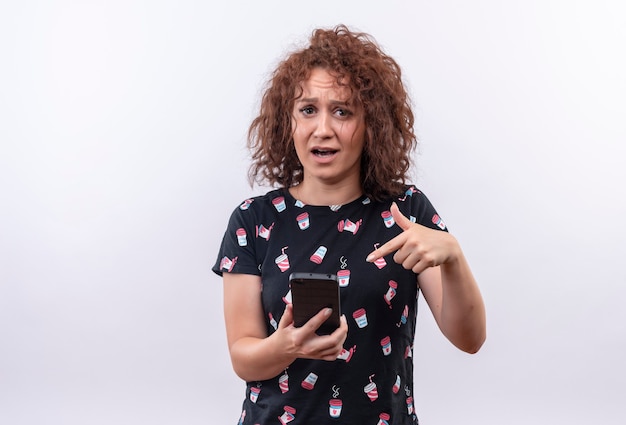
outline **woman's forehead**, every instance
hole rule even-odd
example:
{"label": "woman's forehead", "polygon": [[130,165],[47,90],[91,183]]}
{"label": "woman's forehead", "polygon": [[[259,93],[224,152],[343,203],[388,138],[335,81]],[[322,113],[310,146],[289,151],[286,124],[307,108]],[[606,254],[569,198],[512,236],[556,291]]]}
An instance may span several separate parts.
{"label": "woman's forehead", "polygon": [[338,100],[346,101],[351,99],[353,90],[350,84],[350,80],[348,76],[340,76],[340,74],[329,70],[325,68],[316,67],[311,69],[304,79],[297,85],[299,90],[296,94],[305,97],[312,93],[321,91],[332,92],[334,96],[339,98]]}

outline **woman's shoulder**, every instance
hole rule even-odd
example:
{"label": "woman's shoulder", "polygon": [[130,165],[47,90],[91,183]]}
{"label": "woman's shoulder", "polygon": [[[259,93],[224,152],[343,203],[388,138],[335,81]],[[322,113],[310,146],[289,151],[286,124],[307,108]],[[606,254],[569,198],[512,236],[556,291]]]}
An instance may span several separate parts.
{"label": "woman's shoulder", "polygon": [[415,221],[423,225],[434,228],[438,228],[442,230],[446,230],[446,225],[439,215],[436,209],[423,191],[413,184],[406,184],[404,193],[398,197],[396,202],[402,213],[410,217],[412,221]]}
{"label": "woman's shoulder", "polygon": [[256,195],[247,198],[242,201],[236,208],[236,210],[246,211],[252,209],[254,210],[263,209],[269,206],[272,206],[284,201],[284,189],[272,189],[264,194]]}
{"label": "woman's shoulder", "polygon": [[414,184],[408,183],[403,185],[402,189],[400,192],[390,195],[385,199],[379,201],[384,204],[391,204],[392,202],[401,203],[410,201],[414,201],[422,198],[427,199],[423,192]]}

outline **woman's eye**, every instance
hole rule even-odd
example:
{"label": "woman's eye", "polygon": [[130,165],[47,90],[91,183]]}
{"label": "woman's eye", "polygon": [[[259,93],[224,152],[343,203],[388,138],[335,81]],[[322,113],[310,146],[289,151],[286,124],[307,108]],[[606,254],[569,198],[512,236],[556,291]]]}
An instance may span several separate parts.
{"label": "woman's eye", "polygon": [[334,112],[338,115],[342,117],[346,117],[346,116],[350,115],[350,112],[344,109],[338,109]]}
{"label": "woman's eye", "polygon": [[308,115],[313,114],[315,112],[313,107],[308,106],[306,107],[300,109],[302,110],[300,110],[303,114]]}

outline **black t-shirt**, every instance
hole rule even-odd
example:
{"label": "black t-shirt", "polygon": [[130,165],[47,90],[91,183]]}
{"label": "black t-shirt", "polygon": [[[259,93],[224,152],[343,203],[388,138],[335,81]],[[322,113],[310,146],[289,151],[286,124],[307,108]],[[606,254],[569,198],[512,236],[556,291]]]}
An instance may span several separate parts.
{"label": "black t-shirt", "polygon": [[384,202],[375,202],[364,196],[342,206],[311,206],[294,199],[287,190],[278,189],[244,201],[232,214],[213,271],[220,275],[227,272],[259,275],[262,279],[262,302],[268,334],[274,332],[290,296],[288,277],[293,272],[333,273],[339,276],[342,312],[347,318],[349,329],[343,351],[336,361],[297,359],[284,372],[269,380],[248,383],[239,423],[268,425],[275,424],[416,424],[417,420],[413,402],[413,355],[418,290],[417,275],[394,262],[391,254],[373,263],[366,262],[365,258],[372,251],[401,233],[389,211],[392,202],[396,202],[401,212],[412,221],[435,229],[448,230],[425,195],[413,186],[407,186],[404,195]]}

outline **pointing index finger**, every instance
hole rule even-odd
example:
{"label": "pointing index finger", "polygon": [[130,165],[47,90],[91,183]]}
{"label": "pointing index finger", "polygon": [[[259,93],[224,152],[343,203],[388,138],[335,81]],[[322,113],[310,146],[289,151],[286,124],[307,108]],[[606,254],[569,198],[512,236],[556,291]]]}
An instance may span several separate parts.
{"label": "pointing index finger", "polygon": [[373,251],[366,257],[366,262],[372,262],[393,252],[398,250],[402,246],[403,242],[403,234],[400,234]]}

